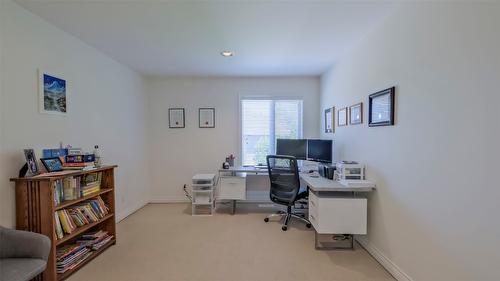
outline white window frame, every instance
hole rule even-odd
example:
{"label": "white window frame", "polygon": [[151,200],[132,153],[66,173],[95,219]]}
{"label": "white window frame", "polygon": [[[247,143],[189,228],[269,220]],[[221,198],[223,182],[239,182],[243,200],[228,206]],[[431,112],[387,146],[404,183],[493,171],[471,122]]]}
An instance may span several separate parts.
{"label": "white window frame", "polygon": [[[303,138],[304,109],[304,98],[301,96],[291,96],[259,95],[239,95],[238,104],[239,126],[238,130],[239,138],[239,142],[238,146],[240,158],[236,161],[241,165],[243,164],[243,137],[242,133],[243,129],[242,106],[242,102],[245,100],[269,100],[278,101],[282,100],[285,101],[290,100],[297,101],[301,101],[300,111],[299,130],[298,129],[299,134],[298,138],[300,139]],[[275,151],[275,145],[273,142],[270,149]],[[273,140],[274,138],[274,126],[272,126],[273,134]]]}

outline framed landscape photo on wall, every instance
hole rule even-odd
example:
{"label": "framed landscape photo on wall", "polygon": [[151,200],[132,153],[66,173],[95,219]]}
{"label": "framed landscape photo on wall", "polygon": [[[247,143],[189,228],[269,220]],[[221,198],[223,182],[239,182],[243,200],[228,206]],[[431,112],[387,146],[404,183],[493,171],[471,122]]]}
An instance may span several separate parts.
{"label": "framed landscape photo on wall", "polygon": [[395,98],[395,87],[393,87],[374,93],[369,96],[369,113],[368,115],[369,121],[368,125],[371,127],[380,126],[390,126],[394,125]]}
{"label": "framed landscape photo on wall", "polygon": [[363,102],[356,104],[349,107],[349,122],[351,125],[362,124],[363,122]]}
{"label": "framed landscape photo on wall", "polygon": [[185,128],[185,112],[184,108],[169,108],[169,128]]}
{"label": "framed landscape photo on wall", "polygon": [[215,108],[199,108],[199,128],[215,128]]}
{"label": "framed landscape photo on wall", "polygon": [[334,126],[335,122],[334,119],[335,115],[334,113],[335,111],[335,107],[333,107],[331,108],[325,109],[324,113],[325,123],[325,133],[334,133]]}
{"label": "framed landscape photo on wall", "polygon": [[68,103],[67,81],[63,78],[64,76],[50,72],[38,69],[39,83],[39,109],[40,113],[52,114],[61,115],[67,115]]}
{"label": "framed landscape photo on wall", "polygon": [[338,122],[338,126],[347,126],[347,120],[348,116],[347,115],[348,111],[347,107],[346,107],[339,109],[337,113],[338,113],[338,119],[337,117]]}

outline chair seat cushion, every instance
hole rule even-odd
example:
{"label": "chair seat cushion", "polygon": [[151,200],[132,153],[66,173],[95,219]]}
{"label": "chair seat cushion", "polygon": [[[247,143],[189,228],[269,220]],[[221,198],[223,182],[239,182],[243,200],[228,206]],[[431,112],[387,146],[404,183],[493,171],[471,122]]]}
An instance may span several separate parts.
{"label": "chair seat cushion", "polygon": [[0,281],[27,281],[33,278],[45,270],[46,266],[46,262],[42,259],[24,258],[7,258],[3,259],[0,259]]}

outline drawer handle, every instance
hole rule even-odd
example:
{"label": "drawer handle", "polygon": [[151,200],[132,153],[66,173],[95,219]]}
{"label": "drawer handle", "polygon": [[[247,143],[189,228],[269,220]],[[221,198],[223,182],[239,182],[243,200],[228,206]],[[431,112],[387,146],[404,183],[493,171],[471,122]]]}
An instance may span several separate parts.
{"label": "drawer handle", "polygon": [[310,217],[314,220],[315,220],[317,219],[313,216],[315,215],[310,214]]}
{"label": "drawer handle", "polygon": [[315,201],[310,200],[312,201],[310,201],[311,205],[315,206],[317,205],[313,202]]}

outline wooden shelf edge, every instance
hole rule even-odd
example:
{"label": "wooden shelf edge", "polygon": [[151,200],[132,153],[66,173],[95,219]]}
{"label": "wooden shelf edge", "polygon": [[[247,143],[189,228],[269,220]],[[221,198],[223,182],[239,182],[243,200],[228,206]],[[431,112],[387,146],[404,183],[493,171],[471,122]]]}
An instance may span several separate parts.
{"label": "wooden shelf edge", "polygon": [[78,228],[73,232],[70,234],[66,234],[62,239],[58,239],[56,242],[56,246],[58,246],[72,239],[88,230],[93,227],[104,222],[113,217],[114,217],[114,213],[112,213],[107,215],[98,221]]}
{"label": "wooden shelf edge", "polygon": [[27,177],[21,178],[10,178],[10,181],[46,181],[59,179],[69,177],[77,176],[91,173],[100,172],[116,168],[119,167],[116,165],[111,165],[107,166],[104,166],[90,170],[77,170],[73,172],[69,172],[65,174],[61,175],[53,176],[48,175],[46,176]]}
{"label": "wooden shelf edge", "polygon": [[57,276],[57,280],[59,281],[67,279],[67,278],[80,269],[85,265],[98,256],[112,245],[116,244],[116,239],[114,238],[104,245],[99,249],[95,251],[88,257],[77,266],[74,268],[63,273],[58,273]]}
{"label": "wooden shelf edge", "polygon": [[55,207],[55,211],[60,210],[64,208],[66,208],[75,204],[86,200],[91,199],[100,195],[103,194],[110,192],[114,189],[112,188],[102,188],[100,191],[77,199],[64,201],[60,204],[56,206]]}

